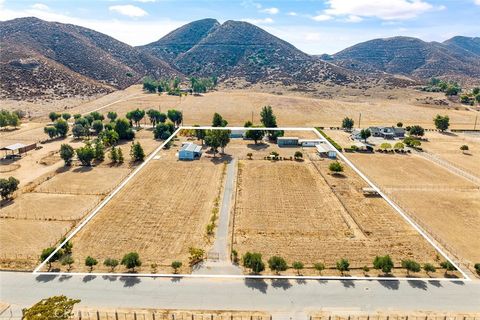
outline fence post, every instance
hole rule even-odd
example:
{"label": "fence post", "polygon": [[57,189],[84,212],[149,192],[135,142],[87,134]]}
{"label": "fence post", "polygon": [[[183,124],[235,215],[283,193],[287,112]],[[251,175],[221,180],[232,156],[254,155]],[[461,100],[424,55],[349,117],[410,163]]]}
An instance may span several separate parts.
{"label": "fence post", "polygon": [[98,309],[96,312],[96,316],[97,320],[100,320],[100,315]]}
{"label": "fence post", "polygon": [[137,320],[137,316],[135,310],[134,313],[134,320]]}
{"label": "fence post", "polygon": [[118,316],[118,312],[116,310],[115,312],[115,320],[119,320]]}

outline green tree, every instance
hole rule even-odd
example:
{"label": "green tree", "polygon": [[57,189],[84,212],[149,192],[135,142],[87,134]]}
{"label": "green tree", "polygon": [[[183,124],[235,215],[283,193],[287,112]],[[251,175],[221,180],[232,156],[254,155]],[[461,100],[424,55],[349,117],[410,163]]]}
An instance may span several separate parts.
{"label": "green tree", "polygon": [[[265,131],[260,129],[257,129],[253,130],[247,130],[245,134],[245,138],[253,140],[256,145],[258,142],[258,141],[262,140],[265,134]],[[260,128],[262,127],[255,126],[255,128]],[[252,127],[254,126],[249,126]]]}
{"label": "green tree", "polygon": [[224,119],[223,118],[220,114],[216,113],[215,112],[212,121],[212,127],[225,127],[228,125],[228,121]]}
{"label": "green tree", "polygon": [[464,154],[466,150],[467,152],[469,149],[468,145],[462,145],[460,148],[460,149]]}
{"label": "green tree", "polygon": [[167,116],[177,127],[181,124],[183,120],[183,116],[182,112],[174,109],[172,109],[167,111]]}
{"label": "green tree", "polygon": [[217,152],[218,152],[218,147],[222,148],[222,153],[224,153],[224,149],[230,141],[230,130],[207,130],[205,138],[205,144],[211,148],[214,154],[214,157]]}
{"label": "green tree", "polygon": [[92,129],[95,130],[95,131],[97,135],[101,133],[104,128],[103,124],[101,120],[94,120],[92,124]]}
{"label": "green tree", "polygon": [[95,157],[95,150],[90,146],[92,145],[88,144],[84,146],[76,149],[76,153],[79,160],[82,164],[84,166],[91,166],[92,161]]}
{"label": "green tree", "polygon": [[59,118],[61,117],[61,114],[54,112],[50,112],[48,116],[51,121],[54,122]]}
{"label": "green tree", "polygon": [[121,148],[118,148],[118,163],[121,164],[124,162],[124,158],[123,153]]}
{"label": "green tree", "polygon": [[144,161],[145,155],[144,151],[140,143],[138,142],[134,143],[132,143],[130,154],[131,157],[134,162],[139,162]]}
{"label": "green tree", "polygon": [[160,111],[153,109],[151,109],[147,111],[147,114],[151,123],[154,128],[155,126],[155,125],[159,123],[163,123],[166,121],[167,117],[164,113],[161,113]]}
{"label": "green tree", "polygon": [[313,265],[315,270],[319,272],[320,276],[322,272],[325,268],[325,264],[320,262],[318,263],[314,263],[314,265]]}
{"label": "green tree", "polygon": [[[55,248],[53,247],[49,247],[44,249],[43,249],[40,256],[40,261],[42,262],[46,260],[55,250]],[[51,264],[56,261],[57,261],[61,258],[62,254],[60,250],[59,250],[51,257],[47,263],[49,271],[51,268]]]}
{"label": "green tree", "polygon": [[262,256],[260,253],[252,252],[254,253],[248,252],[244,254],[242,258],[243,264],[244,267],[250,269],[253,273],[257,274],[265,270],[265,265],[263,261],[262,260]]}
{"label": "green tree", "polygon": [[75,124],[72,129],[72,133],[75,138],[80,138],[87,135],[87,129],[83,126],[79,124]]}
{"label": "green tree", "polygon": [[269,268],[273,271],[275,271],[278,275],[280,271],[284,271],[288,269],[288,266],[286,262],[282,257],[278,256],[272,256],[268,261]]}
{"label": "green tree", "polygon": [[135,268],[138,267],[139,267],[143,264],[142,263],[137,252],[131,252],[124,255],[124,256],[121,261],[122,266],[123,265],[132,272],[135,272]]}
{"label": "green tree", "polygon": [[2,178],[0,178],[0,195],[3,200],[7,200],[10,199],[13,194],[18,188],[19,182],[20,184],[19,180],[11,176],[12,177],[6,178],[8,179]]}
{"label": "green tree", "polygon": [[382,143],[380,146],[381,149],[386,150],[390,150],[392,147],[393,146],[389,143]]}
{"label": "green tree", "polygon": [[477,274],[480,274],[480,263],[476,263],[474,266],[475,270],[476,270]]}
{"label": "green tree", "polygon": [[429,277],[431,272],[435,272],[436,270],[435,266],[431,265],[433,264],[427,263],[423,266],[423,269],[427,274]]}
{"label": "green tree", "polygon": [[62,144],[60,148],[60,156],[65,163],[65,166],[70,166],[72,162],[72,160],[75,154],[75,151],[73,147],[68,144]]}
{"label": "green tree", "polygon": [[273,110],[271,106],[268,105],[263,107],[260,113],[261,121],[264,127],[269,128],[276,128],[277,126],[276,117],[273,112]]}
{"label": "green tree", "polygon": [[445,275],[449,274],[448,273],[448,271],[455,271],[456,269],[456,267],[449,261],[447,260],[442,262],[441,261],[440,265],[444,270],[445,268]]}
{"label": "green tree", "polygon": [[443,132],[447,130],[449,127],[449,116],[447,115],[444,116],[438,115],[434,118],[434,121],[435,127]]}
{"label": "green tree", "polygon": [[111,111],[107,113],[107,118],[111,119],[110,120],[110,122],[114,122],[117,118],[118,116],[116,112]]}
{"label": "green tree", "polygon": [[179,268],[181,268],[182,264],[182,262],[178,261],[173,261],[171,264],[171,266],[174,270],[175,275],[177,273]]}
{"label": "green tree", "polygon": [[167,122],[165,123],[161,123],[157,124],[154,130],[154,138],[156,139],[160,139],[165,140],[169,138],[175,130],[174,124],[171,122]]}
{"label": "green tree", "polygon": [[58,136],[62,137],[66,137],[68,133],[69,127],[68,122],[62,119],[60,119],[55,122],[54,126],[56,130]]}
{"label": "green tree", "polygon": [[329,163],[329,169],[332,173],[337,174],[341,172],[343,172],[344,169],[342,164],[340,162],[336,161]]}
{"label": "green tree", "polygon": [[95,144],[95,155],[94,159],[98,161],[103,161],[105,157],[105,147],[102,141],[101,140],[97,140],[97,141]]}
{"label": "green tree", "polygon": [[250,152],[246,154],[248,155],[246,156],[250,159],[248,160],[252,160],[252,158],[253,154]]}
{"label": "green tree", "polygon": [[55,127],[51,126],[47,126],[44,128],[44,132],[48,135],[50,139],[52,139],[57,136],[58,132],[57,134],[57,129]]}
{"label": "green tree", "polygon": [[67,254],[63,256],[60,261],[63,266],[69,266],[67,267],[67,271],[68,273],[71,269],[73,262],[74,264],[74,260],[73,257],[69,254]]}
{"label": "green tree", "polygon": [[132,120],[136,125],[138,128],[140,125],[140,121],[144,118],[145,114],[145,110],[136,109],[127,113],[126,117],[128,118],[126,119]]}
{"label": "green tree", "polygon": [[43,299],[34,305],[29,308],[22,309],[22,319],[31,320],[29,319],[42,320],[49,320],[53,319],[58,320],[65,320],[73,318],[73,312],[72,312],[74,305],[80,302],[80,300],[67,298],[68,297],[61,295],[63,296],[55,296],[45,299]]}
{"label": "green tree", "polygon": [[200,248],[190,247],[189,250],[189,262],[190,266],[193,266],[202,261],[203,261],[205,255],[205,251],[204,250]]}
{"label": "green tree", "polygon": [[294,157],[296,160],[304,158],[303,157],[303,153],[301,151],[297,151],[294,153]]}
{"label": "green tree", "polygon": [[76,120],[82,117],[81,114],[74,114],[73,116],[74,120]]}
{"label": "green tree", "polygon": [[348,260],[344,258],[340,259],[342,260],[337,261],[336,265],[337,271],[338,269],[343,277],[344,273],[349,271],[350,270],[349,267],[350,265]]}
{"label": "green tree", "polygon": [[403,143],[399,142],[397,142],[396,144],[395,142],[394,149],[397,150],[403,150],[405,147]]}
{"label": "green tree", "polygon": [[304,268],[304,264],[303,263],[299,261],[296,261],[292,263],[292,267],[297,271],[297,275],[300,275],[300,271]]}
{"label": "green tree", "polygon": [[71,118],[71,114],[68,113],[64,113],[61,115],[64,120],[67,121]]}
{"label": "green tree", "polygon": [[109,267],[111,272],[114,272],[115,268],[119,265],[119,261],[116,259],[108,258],[104,260],[104,266]]}
{"label": "green tree", "polygon": [[446,95],[449,96],[454,96],[458,95],[461,91],[461,88],[455,83],[450,83],[452,84],[448,84],[447,88],[444,90]]}
{"label": "green tree", "polygon": [[[200,140],[202,145],[203,147],[205,137],[206,135],[206,131],[202,129],[195,129],[194,132],[195,137],[199,140]],[[194,125],[197,127],[198,127],[198,125]]]}
{"label": "green tree", "polygon": [[418,125],[414,125],[410,127],[409,134],[413,136],[418,136],[416,137],[424,136],[425,131],[424,128]]}
{"label": "green tree", "polygon": [[117,132],[111,129],[107,129],[103,131],[100,133],[99,138],[106,146],[113,146],[117,144],[119,140],[119,136]]}
{"label": "green tree", "polygon": [[402,128],[403,127],[403,123],[401,122],[399,122],[395,125],[399,128]]}
{"label": "green tree", "polygon": [[104,120],[104,116],[98,112],[96,111],[91,112],[90,114],[93,118],[94,122],[96,120],[102,121]]}
{"label": "green tree", "polygon": [[89,266],[89,272],[92,272],[94,266],[98,264],[98,261],[94,258],[90,256],[87,256],[85,260],[85,264],[88,268]]}
{"label": "green tree", "polygon": [[411,274],[409,273],[412,272],[420,272],[421,270],[421,265],[415,261],[410,259],[406,259],[401,261],[402,268],[405,268],[407,271],[407,275]]}
{"label": "green tree", "polygon": [[366,143],[368,138],[371,136],[371,133],[369,129],[362,129],[360,132],[360,137],[365,140],[363,141]]}
{"label": "green tree", "polygon": [[346,130],[351,130],[353,128],[354,124],[354,120],[348,117],[345,117],[342,122],[342,128]]}
{"label": "green tree", "polygon": [[126,119],[118,119],[115,123],[115,130],[121,140],[131,140],[133,139],[135,135],[128,120]]}
{"label": "green tree", "polygon": [[403,141],[405,144],[406,145],[410,147],[414,147],[415,148],[420,146],[421,144],[422,143],[418,140],[414,138],[410,137],[405,137]]}
{"label": "green tree", "polygon": [[109,154],[109,158],[110,158],[112,163],[117,163],[118,161],[118,153],[116,148],[114,147],[112,147]]}
{"label": "green tree", "polygon": [[374,268],[378,270],[383,270],[381,271],[387,274],[390,273],[394,265],[394,264],[390,256],[388,255],[384,256],[376,256],[373,262],[373,264]]}

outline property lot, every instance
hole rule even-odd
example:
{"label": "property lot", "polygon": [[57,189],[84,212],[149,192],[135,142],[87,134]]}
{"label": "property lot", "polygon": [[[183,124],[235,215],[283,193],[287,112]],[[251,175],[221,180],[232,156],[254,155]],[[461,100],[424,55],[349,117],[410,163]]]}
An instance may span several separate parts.
{"label": "property lot", "polygon": [[348,154],[347,156],[368,176],[381,186],[406,212],[414,218],[439,241],[447,246],[454,254],[467,261],[475,263],[480,259],[480,242],[478,237],[471,236],[480,233],[480,192],[477,186],[466,180],[451,173],[429,161],[414,155],[391,155],[377,154],[373,155],[363,154]]}
{"label": "property lot", "polygon": [[[339,274],[334,269],[337,260],[347,257],[353,270],[351,274],[362,275],[361,268],[365,265],[371,266],[373,259],[376,255],[390,254],[396,267],[400,267],[401,259],[414,259],[422,264],[428,262],[438,265],[436,258],[437,252],[381,198],[365,197],[362,193],[362,187],[368,186],[352,170],[346,167],[343,177],[333,176],[327,172],[330,160],[313,159],[302,162],[285,161],[273,162],[262,160],[242,160],[239,165],[237,197],[235,207],[234,241],[233,246],[241,255],[248,251],[260,252],[265,260],[274,255],[281,255],[290,264],[294,261],[302,261],[305,265],[304,274],[316,274],[312,267],[315,262],[324,262],[327,268],[324,274]],[[397,268],[395,275],[403,275],[403,271]],[[378,271],[371,271],[370,275],[378,275]]]}
{"label": "property lot", "polygon": [[171,272],[170,263],[175,260],[183,261],[183,271],[188,271],[188,248],[193,247],[206,249],[209,244],[206,237],[206,226],[209,222],[215,199],[222,184],[222,176],[223,164],[213,162],[207,159],[195,162],[182,162],[163,160],[153,160],[118,193],[73,239],[75,264],[74,271],[85,271],[84,262],[86,256],[90,255],[100,261],[98,268],[107,271],[101,264],[106,258],[121,259],[125,253],[132,251],[138,252],[143,263],[140,272],[151,272],[150,264],[157,263],[159,271]]}

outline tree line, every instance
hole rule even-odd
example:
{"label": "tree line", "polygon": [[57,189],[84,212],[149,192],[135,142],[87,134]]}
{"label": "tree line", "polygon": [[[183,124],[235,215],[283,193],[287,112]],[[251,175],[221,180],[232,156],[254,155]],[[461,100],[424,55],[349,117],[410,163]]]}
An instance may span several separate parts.
{"label": "tree line", "polygon": [[20,111],[15,111],[11,112],[3,109],[1,110],[0,111],[0,129],[10,126],[16,128],[21,124],[21,119],[23,115]]}
{"label": "tree line", "polygon": [[[180,86],[181,84],[181,79],[177,77],[171,78],[164,78],[157,80],[147,77],[143,79],[143,90],[150,93],[166,93],[172,95],[180,96],[182,93]],[[216,76],[204,78],[192,77],[189,80],[189,84],[190,86],[188,91],[193,94],[204,93],[216,87],[218,83],[218,80]]]}

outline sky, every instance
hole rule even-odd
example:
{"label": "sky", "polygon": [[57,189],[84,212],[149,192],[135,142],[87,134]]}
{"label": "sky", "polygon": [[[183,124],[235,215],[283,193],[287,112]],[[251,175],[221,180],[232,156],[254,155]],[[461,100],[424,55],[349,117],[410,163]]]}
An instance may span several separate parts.
{"label": "sky", "polygon": [[44,20],[75,24],[102,32],[131,45],[143,45],[157,40],[171,31],[189,22],[205,18],[215,18],[221,23],[230,20],[241,20],[255,24],[278,37],[291,43],[302,51],[311,54],[334,53],[357,43],[377,38],[396,36],[412,36],[427,41],[443,41],[456,35],[473,36],[480,36],[480,0],[96,0],[0,0],[0,21],[21,17],[34,16]]}

